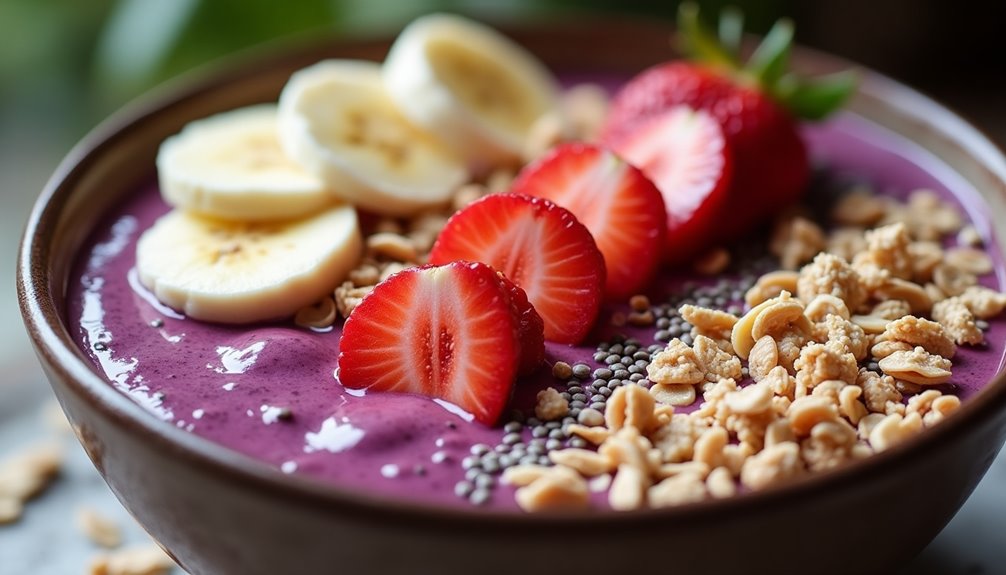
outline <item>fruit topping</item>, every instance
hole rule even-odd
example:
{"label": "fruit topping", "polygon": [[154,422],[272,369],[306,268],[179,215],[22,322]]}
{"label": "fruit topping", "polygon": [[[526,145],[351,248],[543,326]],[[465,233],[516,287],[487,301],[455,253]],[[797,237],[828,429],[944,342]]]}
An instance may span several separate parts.
{"label": "fruit topping", "polygon": [[789,20],[779,20],[745,64],[739,58],[739,33],[740,25],[736,19],[724,22],[720,43],[699,23],[697,9],[693,4],[684,3],[679,13],[679,34],[684,50],[695,60],[667,62],[646,70],[627,83],[614,97],[603,131],[603,141],[618,150],[645,121],[672,108],[683,105],[708,112],[721,124],[734,157],[734,173],[726,205],[732,214],[743,214],[743,218],[731,217],[733,237],[748,231],[799,198],[808,182],[809,167],[806,149],[797,129],[795,119],[817,120],[837,109],[854,88],[854,78],[846,73],[810,80],[800,79],[786,72],[793,31]]}
{"label": "fruit topping", "polygon": [[570,344],[578,343],[586,336],[595,321],[602,301],[605,273],[604,259],[589,231],[571,212],[546,199],[507,193],[490,195],[474,202],[458,212],[448,221],[432,250],[429,259],[430,263],[446,263],[459,260],[482,261],[494,267],[523,289],[544,322],[544,335],[546,340]]}
{"label": "fruit topping", "polygon": [[571,211],[590,232],[604,257],[607,274],[605,293],[609,299],[623,300],[644,289],[655,273],[661,259],[667,225],[662,194],[642,172],[606,149],[586,143],[567,143],[559,146],[536,162],[525,167],[510,188],[510,192],[546,198]]}
{"label": "fruit topping", "polygon": [[351,206],[343,205],[328,209],[313,217],[296,221],[265,223],[230,222],[200,217],[177,209],[160,218],[138,241],[136,266],[140,281],[162,302],[196,319],[226,323],[247,323],[289,316],[331,294],[332,286],[338,284],[356,264],[363,248],[356,212]]}
{"label": "fruit topping", "polygon": [[251,221],[277,220],[306,216],[334,203],[336,199],[320,179],[310,174],[286,156],[280,147],[277,134],[277,113],[275,105],[260,105],[226,112],[188,124],[180,133],[165,140],[159,150],[157,165],[161,193],[166,201],[173,206],[220,219]]}
{"label": "fruit topping", "polygon": [[687,259],[718,240],[723,232],[745,217],[743,212],[738,213],[739,217],[727,219],[722,218],[732,171],[732,160],[723,132],[717,123],[708,113],[679,105],[649,119],[619,143],[616,149],[625,159],[642,170],[656,185],[662,194],[666,210],[667,230],[664,253],[664,261],[677,263]]}
{"label": "fruit topping", "polygon": [[508,279],[504,274],[497,272],[498,277],[502,285],[508,292],[518,320],[518,332],[521,345],[521,358],[518,373],[524,375],[532,373],[540,367],[544,360],[544,324],[542,318],[531,304],[525,291]]}
{"label": "fruit topping", "polygon": [[494,165],[509,163],[519,160],[529,131],[536,120],[556,107],[558,91],[554,78],[539,60],[523,48],[496,31],[482,24],[453,15],[437,14],[417,19],[403,30],[392,47],[384,64],[384,81],[389,95],[404,114],[417,124],[436,134],[467,159],[470,166],[480,172]]}
{"label": "fruit topping", "polygon": [[441,144],[439,140],[410,123],[386,93],[382,81],[380,64],[365,61],[327,60],[296,72],[284,88],[279,100],[279,137],[284,150],[309,172],[319,177],[345,200],[377,213],[400,216],[415,213],[424,208],[446,204],[453,191],[468,178],[462,160]]}
{"label": "fruit topping", "polygon": [[531,333],[521,333],[524,315],[518,313],[521,304],[512,300],[512,290],[501,282],[495,270],[483,263],[455,262],[444,265],[408,269],[392,276],[377,286],[362,301],[345,324],[340,345],[338,378],[346,388],[391,392],[412,393],[449,401],[470,413],[480,422],[490,426],[497,421],[510,398],[516,376],[523,362],[522,341],[531,341]]}

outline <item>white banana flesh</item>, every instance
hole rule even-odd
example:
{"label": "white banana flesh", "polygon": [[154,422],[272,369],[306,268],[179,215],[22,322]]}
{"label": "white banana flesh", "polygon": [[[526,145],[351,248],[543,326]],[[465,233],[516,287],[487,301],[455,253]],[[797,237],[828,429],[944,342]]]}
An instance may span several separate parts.
{"label": "white banana flesh", "polygon": [[412,121],[435,133],[465,157],[472,170],[484,171],[494,166],[519,161],[530,128],[541,116],[556,111],[559,91],[555,79],[538,59],[511,40],[485,25],[453,15],[437,14],[417,19],[403,30],[390,50],[383,69],[384,82],[390,96]]}
{"label": "white banana flesh", "polygon": [[161,218],[141,236],[137,248],[137,269],[140,282],[162,302],[196,319],[224,323],[248,323],[286,317],[332,293],[359,261],[363,245],[356,211],[352,206],[340,205],[309,218],[284,222],[234,222],[202,217],[176,209]]}
{"label": "white banana flesh", "polygon": [[357,206],[385,215],[406,216],[428,208],[445,204],[457,187],[467,180],[468,176],[463,160],[428,133],[416,127],[401,113],[388,96],[382,83],[380,65],[372,62],[345,60],[327,60],[296,72],[284,88],[279,101],[279,119],[280,141],[285,151],[311,173],[319,177],[338,195]]}
{"label": "white banana flesh", "polygon": [[320,178],[308,173],[285,154],[279,144],[277,122],[277,107],[273,105],[259,105],[226,112],[190,123],[180,133],[165,140],[158,151],[157,164],[161,195],[172,206],[216,218],[237,221],[261,221],[290,219],[318,212],[337,200]]}

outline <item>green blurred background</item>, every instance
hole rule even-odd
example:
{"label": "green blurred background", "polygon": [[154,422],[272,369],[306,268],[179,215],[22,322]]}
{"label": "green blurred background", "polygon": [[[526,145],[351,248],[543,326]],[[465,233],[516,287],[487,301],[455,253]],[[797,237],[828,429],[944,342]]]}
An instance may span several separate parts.
{"label": "green blurred background", "polygon": [[[247,47],[297,34],[392,34],[414,16],[435,10],[448,10],[488,19],[570,19],[586,13],[622,13],[671,21],[677,1],[613,0],[308,0],[281,2],[257,0],[0,0],[0,271],[0,326],[16,326],[0,348],[0,371],[10,362],[33,362],[20,329],[12,279],[18,237],[31,203],[60,159],[84,133],[125,102],[181,72]],[[763,33],[779,15],[796,19],[798,41],[842,55],[879,69],[945,100],[983,127],[1000,142],[1006,141],[1006,52],[999,29],[1006,1],[948,3],[935,0],[741,0],[733,2],[745,11],[750,30]],[[701,0],[704,15],[711,19],[727,1]]]}

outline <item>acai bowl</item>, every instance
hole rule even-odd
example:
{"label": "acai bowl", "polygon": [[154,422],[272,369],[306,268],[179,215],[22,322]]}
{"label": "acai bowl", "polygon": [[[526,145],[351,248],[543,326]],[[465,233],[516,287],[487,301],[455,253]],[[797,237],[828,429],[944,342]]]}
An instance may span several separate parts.
{"label": "acai bowl", "polygon": [[[132,243],[167,209],[154,190],[154,159],[161,142],[191,121],[251,104],[274,101],[292,73],[327,57],[383,59],[387,42],[317,47],[275,57],[268,64],[219,72],[99,131],[65,164],[40,202],[25,238],[20,285],[23,309],[47,372],[84,446],[117,495],[184,568],[194,573],[312,572],[335,566],[357,571],[385,572],[424,569],[467,572],[476,564],[487,570],[510,570],[509,561],[485,562],[488,553],[505,553],[542,571],[577,565],[587,571],[654,564],[653,548],[673,546],[675,564],[687,572],[761,571],[814,572],[886,571],[913,555],[942,527],[973,487],[1001,445],[1003,434],[1002,333],[993,319],[986,334],[991,349],[961,353],[978,374],[954,391],[963,398],[960,408],[936,426],[881,453],[759,492],[659,509],[610,511],[602,494],[593,509],[524,513],[514,503],[512,486],[496,486],[486,506],[458,496],[457,484],[467,479],[463,461],[479,443],[495,451],[509,433],[522,433],[529,448],[537,426],[480,426],[428,399],[365,393],[358,403],[377,398],[383,409],[405,410],[428,426],[413,431],[423,442],[364,459],[358,480],[330,476],[344,469],[331,446],[361,433],[360,445],[379,434],[362,413],[341,413],[327,406],[355,400],[335,390],[335,331],[318,334],[288,322],[261,328],[194,327],[142,297],[130,281]],[[1003,272],[991,214],[1001,213],[1003,185],[1002,156],[982,137],[947,111],[912,92],[864,70],[856,97],[833,123],[807,130],[812,157],[865,179],[878,191],[904,194],[925,187],[946,195],[982,233],[1000,278]],[[667,29],[638,24],[583,26],[511,31],[513,37],[571,85],[588,79],[614,88],[650,65],[666,60]],[[534,376],[540,387],[517,388],[513,406],[533,410],[537,390],[580,378],[585,392],[617,345],[639,347],[631,356],[656,344],[656,326],[610,325],[614,315],[633,313],[625,303],[607,307],[580,349],[548,343],[545,367]],[[121,391],[111,370],[127,367],[151,341],[182,354],[202,333],[210,356],[178,362],[192,371],[158,369],[175,358],[161,351],[139,386],[131,372]],[[104,317],[97,317],[113,338],[83,328],[88,253],[125,259],[102,263]],[[575,533],[604,531],[608,553],[560,552],[555,534]],[[615,58],[585,40],[597,29],[639,48]],[[727,297],[718,291],[686,295],[679,281],[649,292],[655,305],[669,298]],[[264,390],[253,374],[274,379],[314,361],[313,376]],[[816,71],[845,67],[816,54],[798,53],[798,66]],[[549,367],[560,360],[590,377],[555,377]],[[306,339],[285,349],[270,328]],[[136,317],[119,321],[116,302],[125,303]],[[835,557],[837,540],[858,550]],[[231,428],[213,424],[221,416],[237,421]],[[335,440],[326,440],[325,428],[343,430]],[[584,48],[575,55],[562,48],[573,43]],[[601,344],[608,345],[605,358],[594,360]],[[716,288],[715,283],[699,277],[701,286]],[[639,342],[613,339],[619,332]],[[772,545],[784,536],[794,545]],[[797,528],[813,520],[816,530]],[[744,304],[734,297],[724,306]]]}

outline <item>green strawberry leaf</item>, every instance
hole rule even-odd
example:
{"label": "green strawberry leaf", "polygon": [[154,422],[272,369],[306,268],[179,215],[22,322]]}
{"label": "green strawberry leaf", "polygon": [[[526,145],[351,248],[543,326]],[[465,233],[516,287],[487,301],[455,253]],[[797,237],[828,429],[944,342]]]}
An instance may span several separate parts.
{"label": "green strawberry leaf", "polygon": [[856,74],[850,71],[846,71],[809,79],[801,79],[789,74],[779,80],[775,93],[776,97],[787,107],[794,116],[809,120],[820,120],[842,106],[855,90],[858,80]]}
{"label": "green strawberry leaf", "polygon": [[747,63],[747,68],[763,86],[771,87],[777,84],[788,68],[790,51],[792,44],[794,30],[792,22],[787,19],[779,19],[766,35]]}

